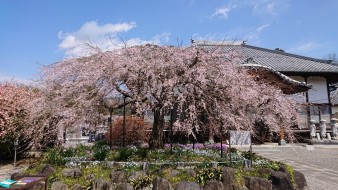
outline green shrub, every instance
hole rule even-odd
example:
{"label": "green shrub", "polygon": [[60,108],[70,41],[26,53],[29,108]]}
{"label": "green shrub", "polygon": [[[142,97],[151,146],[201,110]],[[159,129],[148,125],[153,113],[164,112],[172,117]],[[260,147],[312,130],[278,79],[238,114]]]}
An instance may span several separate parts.
{"label": "green shrub", "polygon": [[46,153],[45,152],[45,156],[44,159],[46,163],[56,166],[60,166],[65,165],[67,161],[65,157],[63,156],[62,151],[60,148],[54,148],[52,149],[48,149]]}
{"label": "green shrub", "polygon": [[149,151],[147,148],[138,148],[136,151],[136,156],[137,154],[140,158],[144,159],[148,157],[147,156]]}
{"label": "green shrub", "polygon": [[232,147],[228,150],[232,153],[237,153],[238,151],[236,148]]}
{"label": "green shrub", "polygon": [[139,178],[129,180],[129,183],[133,186],[134,190],[137,190],[142,189],[149,186],[152,183],[153,177],[149,175],[147,176],[143,176]]}
{"label": "green shrub", "polygon": [[244,151],[240,154],[246,159],[250,159],[251,157],[252,160],[256,160],[259,159],[259,155],[258,157],[257,153],[250,151],[252,152],[248,151]]}
{"label": "green shrub", "polygon": [[109,147],[106,143],[105,141],[100,141],[102,142],[98,141],[100,142],[95,143],[95,145],[93,145],[92,149],[93,153],[93,157],[95,160],[102,161],[106,159],[110,151]]}
{"label": "green shrub", "polygon": [[172,175],[173,168],[164,168],[166,169],[161,169],[163,170],[159,173],[155,173],[155,175],[159,175],[161,177],[166,179],[171,183],[174,188],[176,188],[177,184],[181,181],[187,181],[196,182],[196,178],[195,178],[191,175],[185,170],[180,170],[180,171],[177,175],[173,176]]}
{"label": "green shrub", "polygon": [[74,148],[72,147],[70,147],[66,149],[65,148],[62,155],[65,157],[74,157],[76,154],[76,152]]}
{"label": "green shrub", "polygon": [[198,165],[198,168],[202,169],[207,168],[211,168],[212,167],[212,163],[211,162],[203,161],[202,163]]}
{"label": "green shrub", "polygon": [[128,161],[131,157],[133,154],[133,150],[129,148],[124,148],[126,147],[119,149],[118,157],[115,159],[118,161]]}
{"label": "green shrub", "polygon": [[294,173],[293,167],[287,164],[284,164],[280,167],[284,167],[290,176],[290,180],[292,185],[293,185],[294,188],[296,184],[295,182]]}
{"label": "green shrub", "polygon": [[196,180],[197,178],[198,183],[199,183],[203,186],[204,186],[206,182],[210,180],[214,180],[221,181],[222,177],[222,172],[221,168],[204,168],[204,169],[197,171]]}
{"label": "green shrub", "polygon": [[256,168],[270,168],[276,171],[279,170],[282,164],[281,162],[276,161],[272,161],[265,159],[260,160],[258,163],[255,163],[257,164],[253,166]]}
{"label": "green shrub", "polygon": [[89,155],[91,151],[91,147],[83,145],[84,144],[80,144],[78,145],[74,148],[75,154],[78,157],[88,157],[88,155]]}

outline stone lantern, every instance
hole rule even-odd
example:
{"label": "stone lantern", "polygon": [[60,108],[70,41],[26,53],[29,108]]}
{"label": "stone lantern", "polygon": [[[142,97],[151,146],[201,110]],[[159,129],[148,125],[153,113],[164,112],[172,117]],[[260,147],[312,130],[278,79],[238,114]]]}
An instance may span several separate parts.
{"label": "stone lantern", "polygon": [[337,139],[337,134],[338,122],[337,124],[338,119],[334,118],[331,119],[332,125],[331,123],[332,135],[332,139]]}
{"label": "stone lantern", "polygon": [[310,129],[310,139],[312,139],[316,137],[316,131],[315,120],[310,120],[309,131]]}
{"label": "stone lantern", "polygon": [[326,120],[320,120],[320,135],[322,139],[325,138],[326,138],[326,123],[325,125]]}

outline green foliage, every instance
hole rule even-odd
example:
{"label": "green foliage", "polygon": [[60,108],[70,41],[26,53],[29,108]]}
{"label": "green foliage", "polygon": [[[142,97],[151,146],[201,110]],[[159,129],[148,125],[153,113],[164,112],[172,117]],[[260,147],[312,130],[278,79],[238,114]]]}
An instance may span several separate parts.
{"label": "green foliage", "polygon": [[256,160],[260,158],[257,154],[258,153],[248,151],[245,151],[241,152],[241,155],[246,159],[250,159],[251,157],[252,160]]}
{"label": "green foliage", "polygon": [[65,165],[67,161],[63,154],[63,153],[62,149],[58,148],[54,148],[52,149],[48,149],[46,153],[45,154],[44,160],[45,162],[54,166],[58,166]]}
{"label": "green foliage", "polygon": [[118,157],[115,159],[118,161],[128,161],[131,157],[133,154],[133,150],[129,148],[124,148],[126,147],[119,149]]}
{"label": "green foliage", "polygon": [[70,187],[74,186],[75,184],[79,184],[86,189],[90,188],[92,185],[92,179],[87,179],[87,176],[90,175],[90,174],[95,176],[95,178],[102,178],[106,180],[109,180],[109,175],[110,171],[109,169],[104,167],[105,166],[96,165],[98,166],[90,166],[82,168],[81,170],[83,174],[80,178],[71,178],[65,177],[61,175],[61,172],[63,168],[57,167],[56,170],[57,170],[51,177],[50,175],[51,181],[52,182],[57,181],[61,181]]}
{"label": "green foliage", "polygon": [[245,185],[245,182],[243,176],[244,178],[244,174],[242,169],[240,169],[235,172],[234,180],[235,178],[235,183],[237,186],[241,186]]}
{"label": "green foliage", "polygon": [[204,186],[206,182],[210,180],[214,180],[221,181],[222,177],[222,172],[221,168],[204,168],[204,169],[197,171],[196,180],[197,178],[198,183]]}
{"label": "green foliage", "polygon": [[211,162],[203,161],[202,163],[198,165],[198,168],[202,169],[207,168],[208,168],[212,167],[212,163]]}
{"label": "green foliage", "polygon": [[78,145],[74,148],[75,154],[77,157],[84,157],[89,155],[91,151],[91,147],[83,145],[84,144],[80,144]]}
{"label": "green foliage", "polygon": [[37,174],[40,170],[41,172],[41,169],[46,165],[42,162],[38,162],[34,163],[27,168],[28,169],[23,172],[26,174]]}
{"label": "green foliage", "polygon": [[265,159],[262,158],[262,159],[253,166],[256,168],[270,168],[276,171],[280,169],[281,165],[283,165],[283,163],[276,161],[272,161]]}
{"label": "green foliage", "polygon": [[93,156],[95,160],[102,161],[106,159],[110,151],[108,146],[105,141],[100,141],[96,143],[95,144],[92,148],[93,152]]}
{"label": "green foliage", "polygon": [[243,173],[243,175],[248,176],[258,177],[266,179],[269,179],[271,175],[272,174],[266,173],[261,173],[259,172],[259,168],[254,168],[251,170],[242,171]]}
{"label": "green foliage", "polygon": [[296,186],[294,174],[294,170],[293,170],[292,166],[291,166],[287,164],[283,164],[282,168],[283,167],[285,167],[285,168],[288,173],[289,174],[291,183],[293,186],[294,188]]}
{"label": "green foliage", "polygon": [[[168,180],[172,185],[175,188],[180,181],[190,181],[194,182],[197,180],[192,175],[188,174],[189,173],[185,170],[180,170],[180,171],[177,175],[173,176],[172,175],[172,168],[167,168],[161,171],[160,176]],[[156,175],[158,175],[157,173]]]}
{"label": "green foliage", "polygon": [[[167,179],[175,188],[179,181],[192,181],[197,182],[204,186],[208,180],[216,180],[220,181],[222,177],[222,171],[220,167],[215,168],[212,161],[220,161],[225,162],[225,166],[229,166],[229,161],[227,157],[220,158],[209,152],[205,152],[201,151],[202,155],[200,155],[195,152],[188,150],[177,149],[171,154],[165,150],[155,150],[128,148],[121,148],[112,151],[110,155],[113,161],[127,161],[127,163],[121,164],[113,169],[123,170],[129,173],[142,169],[142,164],[132,161],[147,160],[151,162],[162,161],[177,162],[193,161],[200,160],[202,164],[187,166],[194,169],[196,176],[189,173],[180,166],[171,164],[165,165],[153,164],[149,164],[148,172],[151,175],[128,181],[133,185],[134,189],[141,189],[148,186],[151,183],[153,176],[160,176]],[[69,157],[89,156],[93,155],[94,159],[99,160],[105,160],[109,152],[108,146],[104,142],[100,142],[90,147],[86,147],[82,145],[72,148],[64,149],[58,148],[50,149],[44,153],[44,162],[40,164],[33,164],[25,173],[36,174],[46,163],[52,165],[56,170],[55,174],[51,175],[49,179],[50,184],[55,181],[61,181],[71,187],[76,183],[80,184],[83,188],[88,189],[91,185],[91,181],[85,178],[90,174],[94,174],[96,178],[109,179],[109,174],[112,169],[102,164],[106,162],[94,162],[94,164],[79,164],[74,166],[81,168],[84,176],[76,179],[67,178],[62,176],[61,172],[67,162]],[[244,180],[243,176],[252,176],[270,179],[270,174],[259,172],[261,168],[270,168],[274,170],[280,170],[281,167],[290,174],[292,184],[295,184],[294,176],[292,167],[279,162],[274,162],[257,156],[255,168],[247,170],[243,170],[243,166],[242,162],[233,162],[232,167],[237,163],[235,175],[235,183],[239,185],[244,185]],[[248,152],[241,153],[235,149],[236,154],[246,157]],[[175,173],[171,172],[176,167]]]}
{"label": "green foliage", "polygon": [[134,171],[138,171],[141,170],[141,165],[137,163],[133,162],[129,162],[125,164],[124,164],[121,169],[128,173],[129,174]]}
{"label": "green foliage", "polygon": [[76,151],[75,148],[71,147],[68,148],[63,150],[63,154],[61,154],[65,157],[73,157],[76,155]]}
{"label": "green foliage", "polygon": [[[91,174],[95,176],[95,178],[102,178],[106,180],[109,180],[109,175],[111,171],[111,169],[103,165],[97,165],[93,166],[89,166],[83,167],[81,169],[83,175],[79,178],[71,178],[62,176],[61,171],[65,168],[62,166],[54,166],[55,172],[49,176],[48,180],[48,184],[50,185],[54,182],[57,181],[61,181],[70,187],[74,186],[75,184],[79,184],[85,189],[89,189],[92,185],[92,180],[87,178],[88,175]],[[46,165],[43,163],[37,163],[32,165],[24,172],[27,174],[35,175]]]}
{"label": "green foliage", "polygon": [[150,161],[157,161],[170,160],[171,155],[162,150],[151,150],[148,152],[147,159]]}
{"label": "green foliage", "polygon": [[232,147],[227,150],[230,151],[232,153],[237,153],[238,151],[236,148]]}
{"label": "green foliage", "polygon": [[136,156],[137,154],[140,158],[144,159],[148,157],[147,156],[149,151],[147,148],[138,148],[136,151]]}
{"label": "green foliage", "polygon": [[153,177],[150,175],[146,176],[143,176],[139,178],[129,180],[129,183],[133,186],[134,190],[138,190],[144,188],[148,186],[152,183]]}

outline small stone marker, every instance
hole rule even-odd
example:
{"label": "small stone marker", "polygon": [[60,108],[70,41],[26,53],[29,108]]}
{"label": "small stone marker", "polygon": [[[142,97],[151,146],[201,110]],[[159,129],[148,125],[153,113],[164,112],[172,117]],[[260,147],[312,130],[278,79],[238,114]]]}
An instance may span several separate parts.
{"label": "small stone marker", "polygon": [[327,133],[327,136],[328,140],[331,140],[331,134],[329,133]]}
{"label": "small stone marker", "polygon": [[149,167],[148,163],[146,162],[144,162],[143,165],[143,170],[147,170]]}
{"label": "small stone marker", "polygon": [[317,140],[321,140],[320,135],[321,134],[317,133],[316,132]]}

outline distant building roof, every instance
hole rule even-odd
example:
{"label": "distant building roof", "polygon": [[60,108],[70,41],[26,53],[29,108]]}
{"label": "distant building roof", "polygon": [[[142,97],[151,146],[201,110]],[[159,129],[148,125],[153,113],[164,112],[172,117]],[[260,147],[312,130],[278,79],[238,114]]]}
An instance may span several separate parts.
{"label": "distant building roof", "polygon": [[284,52],[282,49],[276,48],[276,50],[272,50],[253,46],[247,45],[242,42],[216,42],[216,43],[204,41],[194,41],[193,44],[195,46],[201,46],[210,50],[217,50],[226,53],[230,53],[235,55],[239,59],[240,63],[247,63],[249,60],[261,65],[266,66],[273,69],[283,73],[307,73],[338,74],[338,65],[329,60],[318,59],[297,55]]}

